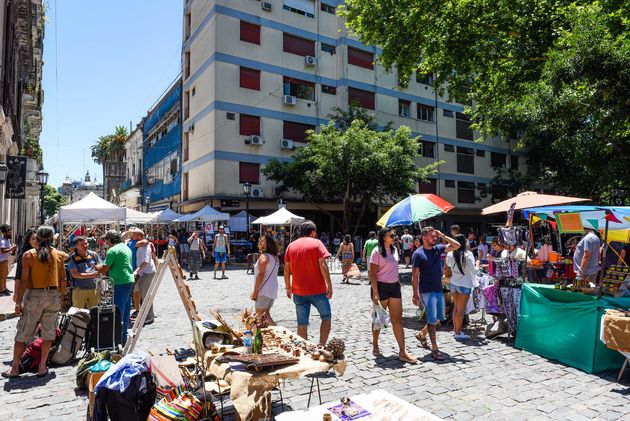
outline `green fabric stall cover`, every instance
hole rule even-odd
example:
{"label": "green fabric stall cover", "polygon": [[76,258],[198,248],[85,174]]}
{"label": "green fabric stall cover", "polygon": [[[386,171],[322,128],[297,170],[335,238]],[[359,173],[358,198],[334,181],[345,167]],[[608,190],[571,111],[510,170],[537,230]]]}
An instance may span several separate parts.
{"label": "green fabric stall cover", "polygon": [[620,368],[624,360],[621,354],[616,351],[608,349],[600,339],[600,319],[607,308],[630,308],[630,298],[613,299],[606,297],[601,298],[573,292],[557,290],[550,285],[523,284],[516,342],[515,347],[561,362],[589,373]]}

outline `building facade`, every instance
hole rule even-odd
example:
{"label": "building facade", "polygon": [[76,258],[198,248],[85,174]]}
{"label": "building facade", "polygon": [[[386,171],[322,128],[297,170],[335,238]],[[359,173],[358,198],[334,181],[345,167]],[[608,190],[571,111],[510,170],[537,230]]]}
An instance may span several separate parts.
{"label": "building facade", "polygon": [[156,211],[173,207],[180,202],[181,176],[182,133],[181,114],[181,99],[182,92],[181,79],[177,79],[152,109],[148,113],[144,120],[143,127],[143,178],[142,182],[145,210]]}
{"label": "building facade", "polygon": [[26,156],[26,182],[24,198],[4,198],[8,184],[15,180],[8,179],[5,183],[0,184],[0,223],[9,223],[16,233],[22,233],[29,227],[37,225],[39,221],[39,193],[40,187],[37,182],[37,172],[42,168],[42,158],[39,138],[42,127],[42,117],[41,113],[44,96],[41,84],[42,79],[44,23],[44,9],[42,0],[1,0],[0,5],[0,95],[1,104],[0,113],[0,162],[6,164],[8,156]]}
{"label": "building facade", "polygon": [[143,194],[142,187],[143,183],[142,179],[143,167],[143,120],[130,135],[125,143],[126,180],[119,186],[120,196],[119,202],[120,206],[131,208],[137,210],[143,210]]}
{"label": "building facade", "polygon": [[[472,131],[463,104],[448,101],[447,97],[438,95],[431,87],[431,75],[415,74],[407,88],[400,87],[396,73],[388,73],[375,62],[379,50],[362,44],[346,32],[343,19],[335,15],[339,1],[281,0],[270,2],[247,1],[224,4],[213,1],[189,0],[184,4],[183,45],[183,83],[182,104],[183,124],[182,211],[192,211],[208,203],[225,211],[242,209],[245,204],[242,186],[246,181],[254,185],[250,206],[254,212],[275,209],[277,205],[276,185],[264,179],[260,169],[271,159],[291,159],[294,149],[306,143],[306,132],[328,122],[327,116],[333,107],[343,107],[355,103],[375,114],[379,125],[409,126],[414,134],[422,137],[422,156],[416,161],[419,166],[443,159],[439,173],[428,182],[418,186],[418,191],[437,194],[457,206],[449,218],[479,220],[479,209],[489,204],[490,199],[478,200],[479,192],[496,175],[493,166],[520,167],[526,164],[521,156],[511,152],[510,145],[501,139],[491,139],[483,143],[474,143],[479,134]],[[308,217],[316,217],[313,207],[295,197],[286,197],[289,208]],[[383,211],[373,206],[371,218]],[[336,204],[328,204],[328,210],[335,210]]]}
{"label": "building facade", "polygon": [[104,191],[103,184],[97,181],[95,176],[93,181],[88,170],[82,180],[71,180],[68,176],[57,190],[61,194],[66,196],[66,204],[70,204],[79,201],[84,198],[90,193],[93,193],[100,197],[104,197]]}

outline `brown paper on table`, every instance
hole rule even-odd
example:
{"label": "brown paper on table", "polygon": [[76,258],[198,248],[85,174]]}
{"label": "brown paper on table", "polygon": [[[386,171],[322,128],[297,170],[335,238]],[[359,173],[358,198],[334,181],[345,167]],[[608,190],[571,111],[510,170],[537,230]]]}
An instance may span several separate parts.
{"label": "brown paper on table", "polygon": [[603,323],[603,333],[605,343],[608,348],[623,352],[630,352],[630,317],[625,317],[624,312],[609,309],[605,312]]}
{"label": "brown paper on table", "polygon": [[[250,370],[233,370],[228,363],[218,363],[214,360],[217,355],[207,352],[206,357],[208,361],[209,372],[215,376],[228,382],[231,387],[230,397],[234,404],[237,420],[256,420],[260,418],[271,416],[271,390],[278,386],[280,379],[297,379],[307,375],[329,371],[331,368],[340,376],[344,374],[347,365],[345,359],[333,364],[326,362],[315,361],[308,355],[301,355],[298,363],[280,367],[274,370],[266,370],[258,372]],[[275,335],[287,337],[293,333],[280,326],[274,326]],[[272,349],[268,352],[283,352],[276,349]],[[241,352],[244,348],[236,348],[235,351]],[[281,333],[287,331],[286,335]]]}

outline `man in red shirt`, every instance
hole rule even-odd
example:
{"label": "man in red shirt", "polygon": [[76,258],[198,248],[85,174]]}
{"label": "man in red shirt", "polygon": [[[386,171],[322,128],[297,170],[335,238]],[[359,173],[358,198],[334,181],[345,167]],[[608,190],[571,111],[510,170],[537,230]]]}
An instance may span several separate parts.
{"label": "man in red shirt", "polygon": [[[284,260],[284,274],[287,293],[288,298],[293,298],[296,308],[298,327],[298,335],[308,340],[308,328],[311,305],[315,306],[319,313],[322,320],[320,328],[320,344],[325,345],[331,329],[331,309],[329,300],[332,296],[332,284],[326,260],[331,255],[322,242],[317,239],[315,223],[305,222],[300,225],[301,238],[289,244],[286,250]],[[293,276],[293,285],[291,282]]]}

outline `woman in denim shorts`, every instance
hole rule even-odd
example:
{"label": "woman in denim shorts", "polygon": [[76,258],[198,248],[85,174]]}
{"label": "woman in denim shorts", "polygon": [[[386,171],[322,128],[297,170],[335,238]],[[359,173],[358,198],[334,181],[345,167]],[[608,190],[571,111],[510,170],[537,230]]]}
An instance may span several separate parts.
{"label": "woman in denim shorts", "polygon": [[473,279],[477,271],[474,255],[471,251],[466,250],[467,238],[463,235],[459,234],[454,238],[462,246],[458,249],[447,254],[445,265],[446,264],[452,272],[450,283],[450,291],[453,297],[454,305],[453,317],[454,333],[455,340],[468,340],[470,337],[461,331],[462,327],[465,309],[472,292],[473,283]]}

